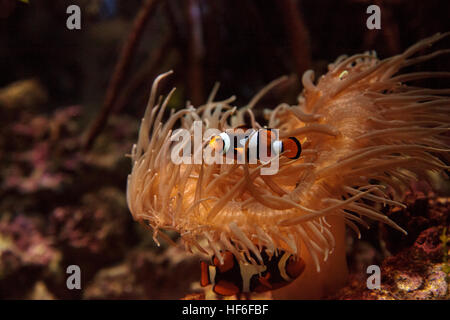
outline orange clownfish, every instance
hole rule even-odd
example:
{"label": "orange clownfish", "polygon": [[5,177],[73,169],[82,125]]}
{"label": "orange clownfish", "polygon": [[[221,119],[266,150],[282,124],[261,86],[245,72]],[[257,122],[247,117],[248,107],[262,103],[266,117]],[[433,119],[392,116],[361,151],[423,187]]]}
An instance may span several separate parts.
{"label": "orange clownfish", "polygon": [[283,251],[278,250],[278,255],[269,257],[264,249],[261,253],[263,261],[263,265],[255,265],[239,262],[233,254],[229,251],[222,252],[224,261],[222,265],[216,256],[213,256],[211,264],[201,261],[201,286],[212,285],[212,290],[217,294],[227,296],[243,293],[257,292],[258,293],[277,289],[287,285],[301,275],[305,268],[305,262],[299,257]]}
{"label": "orange clownfish", "polygon": [[[297,159],[300,157],[302,149],[301,145],[298,139],[294,137],[278,140],[270,129],[261,129],[249,134],[248,131],[245,133],[239,133],[236,129],[233,131],[222,132],[220,135],[212,137],[208,145],[217,152],[221,152],[225,155],[230,155],[236,159],[238,157],[243,155],[243,151],[248,139],[247,159],[249,159],[249,150],[253,149],[257,160],[261,160],[262,156],[260,152],[266,146],[266,156],[269,157],[283,153],[282,154],[290,159]],[[244,128],[236,128],[241,129],[247,130]]]}

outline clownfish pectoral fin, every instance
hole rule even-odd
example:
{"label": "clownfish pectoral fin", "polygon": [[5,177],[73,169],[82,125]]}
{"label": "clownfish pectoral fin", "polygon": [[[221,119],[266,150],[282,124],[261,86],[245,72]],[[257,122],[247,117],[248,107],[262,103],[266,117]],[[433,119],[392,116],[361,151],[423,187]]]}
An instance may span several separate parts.
{"label": "clownfish pectoral fin", "polygon": [[258,279],[261,284],[269,289],[269,290],[272,289],[272,286],[269,281],[270,275],[269,271],[264,277],[260,275]]}
{"label": "clownfish pectoral fin", "polygon": [[213,291],[217,294],[225,296],[229,296],[234,295],[239,293],[240,291],[238,287],[232,283],[224,280],[220,280],[213,288]]}
{"label": "clownfish pectoral fin", "polygon": [[246,137],[244,138],[239,141],[240,145],[244,147],[247,142],[249,137]]}
{"label": "clownfish pectoral fin", "polygon": [[211,283],[209,275],[209,270],[208,265],[206,262],[202,261],[201,264],[201,279],[200,283],[203,288]]}
{"label": "clownfish pectoral fin", "polygon": [[297,159],[300,157],[301,153],[302,150],[301,145],[298,139],[294,137],[290,137],[287,139],[283,140],[283,151],[285,156],[290,159]]}

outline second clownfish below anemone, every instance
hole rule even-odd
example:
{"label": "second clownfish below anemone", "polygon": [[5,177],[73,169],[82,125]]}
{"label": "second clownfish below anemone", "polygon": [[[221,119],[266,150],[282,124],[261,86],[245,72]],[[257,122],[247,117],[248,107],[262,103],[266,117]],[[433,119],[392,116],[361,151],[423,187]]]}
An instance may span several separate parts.
{"label": "second clownfish below anemone", "polygon": [[238,260],[230,251],[224,251],[222,258],[222,263],[217,256],[213,256],[211,265],[204,261],[201,262],[201,286],[205,287],[212,284],[212,290],[217,294],[225,296],[254,292],[259,293],[277,289],[286,286],[300,276],[303,272],[305,268],[305,262],[299,257],[278,249],[278,254],[269,256],[264,249],[261,253],[263,264],[258,265],[248,264]]}
{"label": "second clownfish below anemone", "polygon": [[[256,160],[269,160],[273,156],[282,155],[292,160],[298,159],[300,157],[302,149],[300,141],[294,137],[279,139],[277,137],[271,129],[250,130],[242,126],[237,128],[223,132],[218,135],[211,138],[208,146],[217,152],[221,153],[225,156],[236,159],[234,160],[241,159],[245,153],[247,159],[251,159],[252,152]],[[263,154],[260,153],[264,150]]]}

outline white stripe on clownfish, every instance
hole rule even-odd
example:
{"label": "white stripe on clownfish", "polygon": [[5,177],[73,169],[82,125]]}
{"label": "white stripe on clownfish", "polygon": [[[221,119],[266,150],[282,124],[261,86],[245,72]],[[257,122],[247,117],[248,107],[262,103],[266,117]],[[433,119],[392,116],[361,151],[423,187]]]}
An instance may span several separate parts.
{"label": "white stripe on clownfish", "polygon": [[293,279],[290,278],[286,272],[286,267],[287,261],[291,255],[292,254],[286,253],[283,254],[278,263],[278,269],[280,272],[281,277],[288,282],[291,282]]}
{"label": "white stripe on clownfish", "polygon": [[216,271],[216,267],[214,266],[209,266],[209,277],[210,282],[214,287],[215,283]]}
{"label": "white stripe on clownfish", "polygon": [[256,265],[239,263],[240,272],[242,277],[242,292],[250,292],[250,282],[253,276],[256,275],[260,274],[268,269],[266,265]]}

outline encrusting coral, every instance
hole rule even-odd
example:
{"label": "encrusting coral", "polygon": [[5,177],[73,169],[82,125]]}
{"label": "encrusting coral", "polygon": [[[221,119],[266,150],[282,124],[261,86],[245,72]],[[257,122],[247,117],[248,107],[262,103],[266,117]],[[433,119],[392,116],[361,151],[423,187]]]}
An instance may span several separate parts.
{"label": "encrusting coral", "polygon": [[[155,80],[140,130],[138,141],[131,154],[133,168],[128,178],[127,201],[134,219],[152,227],[155,241],[159,235],[170,240],[161,230],[175,230],[180,234],[187,250],[200,252],[208,256],[215,254],[221,260],[221,250],[231,251],[239,260],[254,264],[262,263],[260,251],[264,247],[273,254],[279,249],[298,255],[307,262],[306,270],[293,284],[273,292],[274,298],[318,298],[335,290],[345,283],[347,272],[345,257],[345,224],[359,234],[358,224],[368,226],[365,218],[382,222],[402,232],[407,232],[380,211],[382,205],[405,207],[400,201],[411,180],[419,179],[427,180],[427,171],[447,169],[450,114],[450,89],[432,89],[413,86],[407,82],[431,78],[448,77],[450,72],[421,72],[398,74],[399,70],[449,52],[445,49],[414,57],[418,53],[449,34],[437,34],[413,45],[403,53],[380,61],[373,53],[358,54],[350,57],[339,57],[329,68],[329,72],[314,83],[314,72],[306,71],[302,79],[304,89],[295,106],[281,104],[268,114],[267,127],[280,129],[281,138],[295,136],[301,141],[303,150],[300,159],[292,160],[279,156],[279,171],[274,175],[262,175],[260,169],[271,164],[176,164],[171,161],[172,135],[177,125],[194,133],[194,121],[202,121],[203,133],[208,129],[215,128],[221,131],[243,125],[245,113],[249,115],[253,129],[265,127],[256,121],[252,108],[265,93],[283,79],[276,80],[264,89],[245,107],[237,109],[231,105],[233,98],[222,101],[214,101],[217,86],[205,105],[196,108],[189,106],[176,112],[172,109],[168,121],[162,122],[173,90],[163,99],[156,100],[158,82],[170,73],[162,74]],[[194,157],[204,148],[204,140],[193,149]]]}

